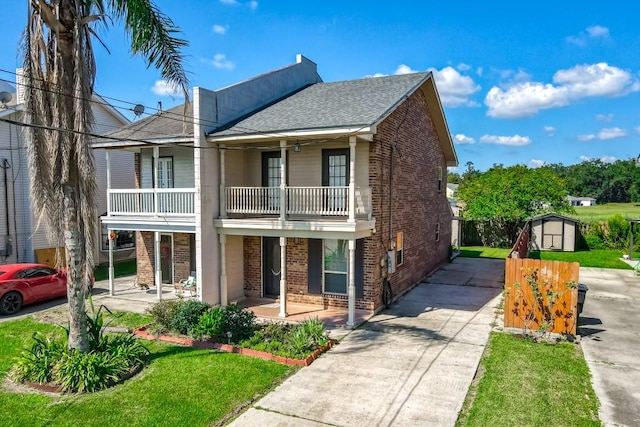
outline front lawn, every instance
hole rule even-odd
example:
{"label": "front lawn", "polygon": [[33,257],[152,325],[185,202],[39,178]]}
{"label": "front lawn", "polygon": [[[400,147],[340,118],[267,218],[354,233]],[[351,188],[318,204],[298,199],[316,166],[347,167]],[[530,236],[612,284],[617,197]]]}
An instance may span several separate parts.
{"label": "front lawn", "polygon": [[594,250],[571,252],[539,251],[531,251],[528,257],[532,258],[546,260],[553,260],[571,262],[578,262],[583,267],[609,268],[618,269],[634,269],[630,265],[620,260],[622,256],[622,251],[616,250]]}
{"label": "front lawn", "polygon": [[589,370],[579,345],[570,343],[552,344],[536,343],[507,334],[493,332],[478,372],[483,376],[471,388],[456,426],[481,426],[504,427],[519,426],[601,426],[598,416],[598,401],[591,385]]}
{"label": "front lawn", "polygon": [[511,250],[510,248],[497,248],[478,246],[468,246],[460,248],[460,255],[458,255],[462,257],[475,258],[484,258],[505,259],[509,254]]}
{"label": "front lawn", "polygon": [[[228,353],[187,348],[155,342],[144,342],[151,352],[149,364],[141,374],[125,383],[104,391],[92,394],[52,397],[34,393],[20,394],[0,388],[0,405],[2,412],[3,426],[54,426],[63,425],[108,426],[118,425],[137,426],[157,425],[186,426],[204,426],[217,423],[226,416],[267,391],[292,372],[290,367],[275,363]],[[33,331],[63,334],[63,329],[28,318],[23,320],[0,323],[0,377],[4,378],[14,359],[30,341]]]}

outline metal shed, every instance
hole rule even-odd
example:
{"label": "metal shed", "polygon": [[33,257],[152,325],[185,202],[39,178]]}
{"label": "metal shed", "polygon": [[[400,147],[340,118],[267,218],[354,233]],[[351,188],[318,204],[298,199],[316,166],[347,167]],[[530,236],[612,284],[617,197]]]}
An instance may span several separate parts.
{"label": "metal shed", "polygon": [[553,213],[536,216],[531,219],[531,228],[532,232],[531,241],[532,250],[551,251],[562,251],[571,252],[575,251],[578,232],[578,227],[579,221],[573,218]]}

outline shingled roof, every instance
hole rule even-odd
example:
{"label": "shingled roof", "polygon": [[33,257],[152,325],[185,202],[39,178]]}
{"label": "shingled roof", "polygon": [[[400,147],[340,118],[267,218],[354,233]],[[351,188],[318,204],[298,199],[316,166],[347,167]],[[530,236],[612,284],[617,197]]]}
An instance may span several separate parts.
{"label": "shingled roof", "polygon": [[192,107],[190,103],[185,114],[184,103],[165,111],[159,112],[143,119],[137,120],[123,127],[111,132],[104,134],[99,142],[111,140],[131,140],[134,145],[136,140],[143,141],[163,140],[172,139],[193,139],[193,130]]}
{"label": "shingled roof", "polygon": [[230,124],[214,130],[207,134],[214,140],[218,137],[245,136],[296,131],[310,131],[326,129],[355,128],[372,126],[383,118],[430,77],[428,72],[327,83],[317,83]]}

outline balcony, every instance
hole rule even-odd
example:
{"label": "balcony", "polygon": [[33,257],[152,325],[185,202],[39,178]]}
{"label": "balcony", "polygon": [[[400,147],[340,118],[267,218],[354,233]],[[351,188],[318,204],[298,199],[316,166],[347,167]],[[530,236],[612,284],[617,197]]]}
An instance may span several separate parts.
{"label": "balcony", "polygon": [[[285,187],[284,192],[286,204],[281,203],[282,188],[276,187],[228,187],[224,188],[225,198],[226,214],[261,215],[280,215],[283,208],[286,216],[315,217],[349,217],[350,212],[349,199],[349,187],[325,187]],[[359,218],[371,219],[372,208],[371,203],[371,188],[355,188],[354,200],[355,202],[354,217]]]}
{"label": "balcony", "polygon": [[163,188],[161,189],[134,189],[118,190],[112,189],[108,190],[108,217],[115,217],[121,216],[126,217],[170,217],[174,218],[183,217],[190,217],[193,221],[195,218],[195,205],[194,201],[195,189],[191,188]]}

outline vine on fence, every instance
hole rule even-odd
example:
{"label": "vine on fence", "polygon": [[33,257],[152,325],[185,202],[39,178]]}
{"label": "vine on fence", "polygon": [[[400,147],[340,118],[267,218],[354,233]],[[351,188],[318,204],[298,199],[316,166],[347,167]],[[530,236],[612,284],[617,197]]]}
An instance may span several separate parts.
{"label": "vine on fence", "polygon": [[525,290],[520,282],[515,282],[512,288],[505,288],[504,297],[512,296],[512,312],[522,320],[523,335],[529,336],[536,332],[543,337],[553,330],[558,319],[564,319],[575,318],[572,308],[562,307],[558,305],[565,293],[577,288],[577,284],[572,280],[565,283],[563,288],[559,283],[555,285],[545,277],[541,279],[538,268],[531,267],[526,269],[524,276],[527,288]]}

